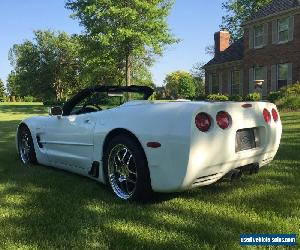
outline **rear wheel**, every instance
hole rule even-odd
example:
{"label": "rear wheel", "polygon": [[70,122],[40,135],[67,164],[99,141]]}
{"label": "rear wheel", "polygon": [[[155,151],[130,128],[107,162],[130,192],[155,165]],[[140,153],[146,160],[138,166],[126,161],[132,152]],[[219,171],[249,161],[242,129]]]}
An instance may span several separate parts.
{"label": "rear wheel", "polygon": [[112,139],[108,145],[105,156],[105,169],[107,182],[114,193],[120,198],[124,200],[130,200],[145,201],[149,199],[152,193],[150,177],[147,161],[143,150],[139,144],[132,138],[126,135],[118,135]]}
{"label": "rear wheel", "polygon": [[18,144],[18,153],[19,157],[23,164],[27,165],[30,164],[35,164],[37,163],[36,156],[34,148],[33,140],[31,135],[30,131],[26,125],[21,125],[18,130],[18,140],[17,138]]}

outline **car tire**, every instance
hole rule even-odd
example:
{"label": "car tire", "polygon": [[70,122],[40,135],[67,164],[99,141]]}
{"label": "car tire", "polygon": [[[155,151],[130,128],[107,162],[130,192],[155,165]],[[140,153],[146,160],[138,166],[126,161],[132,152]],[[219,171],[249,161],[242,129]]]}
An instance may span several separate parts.
{"label": "car tire", "polygon": [[24,165],[35,164],[37,163],[36,155],[35,151],[32,137],[31,133],[29,129],[26,125],[22,124],[21,124],[18,129],[17,139],[18,153],[19,158]]}
{"label": "car tire", "polygon": [[127,135],[117,135],[109,142],[105,152],[104,163],[104,168],[106,180],[107,183],[115,195],[124,200],[133,201],[139,201],[146,202],[151,198],[152,194],[150,175],[147,160],[144,152],[141,146],[137,140]]}

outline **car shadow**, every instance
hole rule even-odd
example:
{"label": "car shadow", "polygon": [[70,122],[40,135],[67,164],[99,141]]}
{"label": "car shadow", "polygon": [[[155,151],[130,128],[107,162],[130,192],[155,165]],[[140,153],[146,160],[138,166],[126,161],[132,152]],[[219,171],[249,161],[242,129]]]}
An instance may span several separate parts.
{"label": "car shadow", "polygon": [[[34,248],[63,248],[88,249],[92,248],[115,249],[188,249],[192,248],[213,249],[234,249],[239,248],[239,233],[282,233],[297,232],[298,228],[296,224],[286,222],[283,216],[289,216],[292,222],[297,216],[294,209],[300,199],[298,190],[299,184],[299,167],[300,160],[298,154],[300,148],[294,146],[287,140],[284,146],[280,147],[278,155],[273,163],[264,169],[257,175],[245,176],[242,181],[233,184],[222,181],[206,187],[199,188],[181,193],[169,194],[156,194],[150,202],[144,204],[133,202],[124,202],[114,197],[107,187],[87,178],[53,168],[36,165],[25,167],[17,160],[14,137],[19,120],[0,121],[0,229],[0,249],[8,246]],[[292,153],[294,158],[294,162],[285,162]]]}

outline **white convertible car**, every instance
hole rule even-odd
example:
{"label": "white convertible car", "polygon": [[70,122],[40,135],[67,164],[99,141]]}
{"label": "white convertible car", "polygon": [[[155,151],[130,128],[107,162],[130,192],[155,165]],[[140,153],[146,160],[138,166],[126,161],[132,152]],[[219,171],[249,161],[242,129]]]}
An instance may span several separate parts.
{"label": "white convertible car", "polygon": [[[198,102],[182,100],[174,101],[155,101],[147,100],[153,93],[152,88],[140,86],[119,87],[113,86],[95,86],[81,91],[66,103],[63,108],[57,107],[51,108],[49,116],[32,117],[21,122],[17,131],[17,147],[21,161],[25,164],[36,163],[59,168],[83,175],[109,185],[114,193],[120,198],[126,200],[147,200],[153,192],[174,192],[211,184],[224,177],[237,178],[243,173],[255,173],[274,158],[280,143],[282,127],[279,115],[275,105],[267,102]],[[143,100],[130,101],[109,109],[102,109],[101,104],[109,98],[121,101],[124,93],[128,96],[143,94]]]}

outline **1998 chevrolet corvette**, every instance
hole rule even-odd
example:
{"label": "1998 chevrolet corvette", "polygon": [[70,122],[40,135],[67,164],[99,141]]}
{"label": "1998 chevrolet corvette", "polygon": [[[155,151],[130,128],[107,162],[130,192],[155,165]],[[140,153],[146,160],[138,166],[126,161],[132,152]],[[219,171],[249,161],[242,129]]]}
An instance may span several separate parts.
{"label": "1998 chevrolet corvette", "polygon": [[[275,105],[267,102],[196,102],[183,100],[173,101],[152,101],[147,99],[153,94],[152,88],[141,86],[118,87],[114,86],[95,86],[83,90],[66,102],[63,108],[58,107],[50,108],[50,116],[41,116],[29,118],[22,121],[17,129],[17,146],[20,159],[25,164],[36,163],[59,168],[83,175],[109,185],[114,193],[120,198],[126,200],[147,200],[153,191],[160,192],[174,192],[211,184],[225,176],[238,176],[243,172],[256,173],[259,168],[269,163],[274,157],[278,149],[281,137],[282,127],[279,115]],[[105,98],[121,98],[125,94],[131,95],[143,94],[143,100],[129,101],[115,107],[104,110],[100,106]]]}

